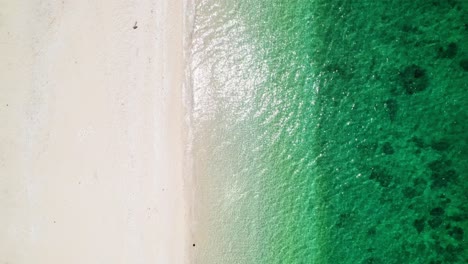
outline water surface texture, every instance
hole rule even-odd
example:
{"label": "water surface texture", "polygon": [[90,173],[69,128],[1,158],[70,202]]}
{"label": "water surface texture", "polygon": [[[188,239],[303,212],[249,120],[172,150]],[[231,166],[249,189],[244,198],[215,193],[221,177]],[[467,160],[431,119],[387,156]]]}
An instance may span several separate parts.
{"label": "water surface texture", "polygon": [[192,47],[193,131],[194,177],[196,185],[196,263],[345,263],[425,263],[466,263],[468,259],[467,245],[468,209],[467,82],[468,59],[467,18],[468,2],[453,0],[405,0],[369,1],[323,0],[249,0],[227,1],[203,0],[196,3]]}

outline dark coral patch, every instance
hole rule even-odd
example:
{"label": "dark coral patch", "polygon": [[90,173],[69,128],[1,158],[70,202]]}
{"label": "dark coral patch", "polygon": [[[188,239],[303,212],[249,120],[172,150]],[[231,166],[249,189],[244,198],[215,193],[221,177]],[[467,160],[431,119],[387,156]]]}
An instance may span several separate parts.
{"label": "dark coral patch", "polygon": [[428,164],[429,169],[432,171],[431,177],[432,181],[431,187],[434,188],[438,188],[445,187],[449,184],[454,182],[458,180],[458,175],[456,171],[450,167],[452,163],[450,160],[441,158],[441,159],[436,160]]}
{"label": "dark coral patch", "polygon": [[437,207],[433,208],[430,212],[430,215],[433,216],[441,216],[445,214],[445,210],[443,208],[439,207]]}
{"label": "dark coral patch", "polygon": [[438,8],[453,8],[457,6],[459,4],[458,1],[454,0],[434,0],[436,1],[432,1],[432,5],[436,6]]}
{"label": "dark coral patch", "polygon": [[463,253],[464,247],[460,245],[456,246],[452,245],[447,245],[443,252],[443,256],[446,261],[446,263],[460,263],[462,262],[458,262],[459,258],[459,256]]}
{"label": "dark coral patch", "polygon": [[404,89],[407,94],[412,94],[426,90],[429,85],[429,79],[425,69],[414,64],[404,68],[400,73],[400,78]]}
{"label": "dark coral patch", "polygon": [[425,220],[423,219],[416,219],[413,223],[413,225],[417,231],[419,233],[420,233],[424,230],[425,224]]}
{"label": "dark coral patch", "polygon": [[396,100],[394,99],[389,99],[385,101],[384,104],[385,109],[389,117],[390,121],[392,121],[393,122],[396,118],[397,113],[398,109],[398,105]]}
{"label": "dark coral patch", "polygon": [[452,42],[445,47],[439,47],[437,50],[437,56],[440,58],[445,58],[450,59],[455,58],[458,52],[458,46],[456,43]]}
{"label": "dark coral patch", "polygon": [[362,154],[366,156],[373,156],[378,146],[378,144],[373,142],[368,142],[364,141],[356,145],[356,147],[359,151]]}
{"label": "dark coral patch", "polygon": [[435,173],[439,173],[444,171],[448,169],[448,168],[451,164],[451,161],[449,160],[443,159],[439,159],[429,163],[428,166],[434,174]]}
{"label": "dark coral patch", "polygon": [[324,66],[323,71],[322,73],[325,74],[331,78],[337,77],[340,78],[347,80],[351,79],[353,74],[352,73],[349,68],[344,67],[341,65],[337,63],[331,63],[329,64]]}
{"label": "dark coral patch", "polygon": [[459,241],[462,241],[464,237],[464,230],[460,227],[454,227],[453,229],[449,231],[449,235],[455,239]]}
{"label": "dark coral patch", "polygon": [[414,186],[416,186],[423,187],[427,185],[427,181],[423,178],[419,177],[417,179],[416,177],[413,181]]}
{"label": "dark coral patch", "polygon": [[377,258],[373,257],[371,257],[366,259],[361,263],[366,264],[374,264],[381,263],[381,261]]}
{"label": "dark coral patch", "polygon": [[459,65],[464,71],[468,71],[468,59],[462,59],[459,63]]}
{"label": "dark coral patch", "polygon": [[425,147],[425,143],[424,143],[423,139],[422,139],[418,137],[415,136],[411,138],[411,141],[419,148],[423,148]]}
{"label": "dark coral patch", "polygon": [[341,213],[338,217],[336,225],[336,227],[341,228],[345,227],[347,225],[352,221],[353,215],[352,213]]}
{"label": "dark coral patch", "polygon": [[385,142],[382,147],[382,152],[387,155],[391,155],[395,152],[392,146],[389,142]]}
{"label": "dark coral patch", "polygon": [[458,175],[455,170],[451,169],[433,173],[431,177],[433,181],[431,187],[436,188],[446,187],[448,184],[453,182],[457,180],[458,176]]}
{"label": "dark coral patch", "polygon": [[450,146],[449,143],[443,140],[439,140],[441,141],[436,141],[431,144],[431,148],[438,151],[444,151],[448,150]]}
{"label": "dark coral patch", "polygon": [[451,203],[451,199],[446,196],[445,194],[442,194],[437,197],[440,199],[441,205],[446,205],[450,203]]}
{"label": "dark coral patch", "polygon": [[437,228],[443,224],[443,219],[440,217],[435,217],[433,218],[428,221],[429,226],[434,229]]}
{"label": "dark coral patch", "polygon": [[387,187],[391,184],[392,180],[393,177],[384,169],[380,167],[373,167],[370,175],[369,179],[377,181],[382,187]]}
{"label": "dark coral patch", "polygon": [[468,216],[465,212],[464,214],[454,215],[449,217],[450,220],[453,221],[458,222],[462,222],[466,220],[467,218],[468,220]]}
{"label": "dark coral patch", "polygon": [[369,236],[373,236],[377,234],[377,230],[376,227],[372,227],[368,229],[367,233]]}
{"label": "dark coral patch", "polygon": [[403,194],[406,198],[411,199],[417,196],[418,196],[418,192],[414,188],[410,187],[405,187],[402,191]]}

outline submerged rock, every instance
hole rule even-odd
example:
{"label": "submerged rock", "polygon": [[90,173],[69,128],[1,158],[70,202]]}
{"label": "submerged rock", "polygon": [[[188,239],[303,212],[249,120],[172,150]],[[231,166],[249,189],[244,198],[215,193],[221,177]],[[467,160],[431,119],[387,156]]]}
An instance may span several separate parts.
{"label": "submerged rock", "polygon": [[400,73],[400,78],[404,89],[407,94],[412,94],[426,90],[429,85],[429,80],[427,75],[426,70],[419,66],[413,64],[403,69]]}

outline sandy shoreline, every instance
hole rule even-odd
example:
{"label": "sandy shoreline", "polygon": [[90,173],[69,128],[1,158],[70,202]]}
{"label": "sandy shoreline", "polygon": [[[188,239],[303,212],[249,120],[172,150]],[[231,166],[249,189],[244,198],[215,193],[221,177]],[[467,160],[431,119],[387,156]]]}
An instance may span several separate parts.
{"label": "sandy shoreline", "polygon": [[187,200],[191,195],[184,165],[187,140],[187,131],[182,89],[184,82],[184,1],[155,0],[137,1],[114,0],[96,1],[52,1],[39,0],[32,2],[0,1],[0,51],[3,59],[0,65],[0,117],[5,125],[0,133],[0,207],[3,212],[0,221],[0,263],[190,263],[189,255],[192,245],[189,232],[190,210]]}

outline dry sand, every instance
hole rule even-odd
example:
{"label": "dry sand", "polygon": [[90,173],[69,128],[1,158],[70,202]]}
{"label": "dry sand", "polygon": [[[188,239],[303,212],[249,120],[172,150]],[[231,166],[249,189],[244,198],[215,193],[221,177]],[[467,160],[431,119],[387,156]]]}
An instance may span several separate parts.
{"label": "dry sand", "polygon": [[186,132],[182,98],[184,75],[183,39],[184,35],[184,0],[103,0],[99,1],[77,0],[36,0],[22,1],[0,0],[0,119],[2,123],[0,133],[0,263],[18,264],[35,263],[59,264],[86,263],[116,264],[121,263],[189,263],[189,253],[192,248],[188,230],[187,180],[183,169]]}

